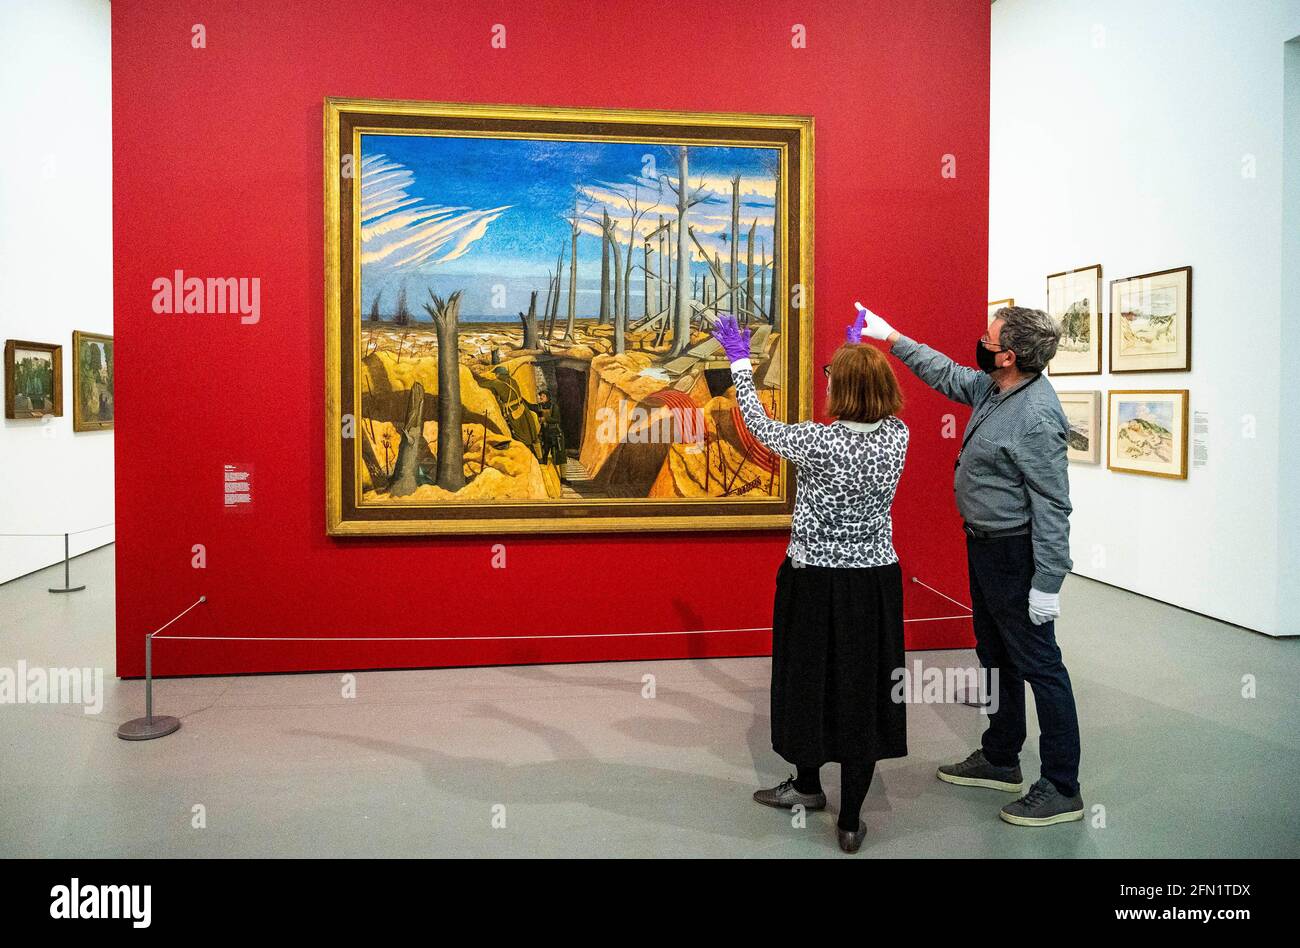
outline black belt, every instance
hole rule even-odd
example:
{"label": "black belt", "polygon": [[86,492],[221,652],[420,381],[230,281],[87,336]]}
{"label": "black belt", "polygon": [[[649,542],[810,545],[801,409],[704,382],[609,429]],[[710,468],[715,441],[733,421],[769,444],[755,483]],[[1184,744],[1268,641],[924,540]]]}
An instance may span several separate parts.
{"label": "black belt", "polygon": [[963,529],[968,536],[977,539],[992,539],[1029,534],[1031,530],[1030,522],[1016,527],[999,530],[981,530],[973,527],[963,522]]}

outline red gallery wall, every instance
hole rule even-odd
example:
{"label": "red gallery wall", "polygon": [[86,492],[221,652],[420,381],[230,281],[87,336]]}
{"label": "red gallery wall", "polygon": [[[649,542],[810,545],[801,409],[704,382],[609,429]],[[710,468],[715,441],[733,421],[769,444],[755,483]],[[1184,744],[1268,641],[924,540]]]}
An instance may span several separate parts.
{"label": "red gallery wall", "polygon": [[[325,96],[800,114],[815,116],[815,365],[828,362],[859,297],[908,333],[965,360],[984,327],[986,302],[989,7],[987,0],[593,3],[576,0],[499,3],[115,0],[112,11],[116,380],[117,626],[119,675],[138,676],[144,671],[143,637],[203,594],[209,599],[166,634],[228,636],[465,636],[453,642],[156,642],[155,674],[172,675],[769,654],[770,632],[614,637],[598,634],[766,628],[786,535],[780,532],[678,533],[341,539],[324,534],[322,103]],[[950,486],[957,441],[945,435],[944,415],[966,413],[923,388],[901,366],[912,445],[893,515],[911,620],[950,616],[962,610],[909,581],[913,576],[967,603],[964,549]],[[228,316],[159,316],[151,310],[152,282],[179,269],[192,276],[260,277],[262,317],[256,325]],[[968,619],[941,619],[908,624],[911,648],[962,647],[973,642]],[[227,511],[221,490],[225,463],[253,472],[253,504]],[[816,373],[815,416],[824,421],[824,387]],[[505,543],[507,568],[492,568],[492,546]],[[513,640],[471,638],[529,634],[581,637]],[[496,23],[506,25],[506,49],[489,45]],[[806,28],[807,48],[791,47],[794,25]],[[190,43],[196,23],[206,31],[206,49]],[[945,155],[955,156],[956,178],[941,175]],[[192,566],[196,543],[206,548],[206,568]]]}

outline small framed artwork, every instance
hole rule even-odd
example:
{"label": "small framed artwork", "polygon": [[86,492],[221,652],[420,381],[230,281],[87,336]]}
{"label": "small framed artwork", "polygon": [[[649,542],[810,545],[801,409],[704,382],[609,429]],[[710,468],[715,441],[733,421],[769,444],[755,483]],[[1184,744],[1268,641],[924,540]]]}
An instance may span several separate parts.
{"label": "small framed artwork", "polygon": [[1048,365],[1048,373],[1052,376],[1098,374],[1102,371],[1102,350],[1101,345],[1102,323],[1101,313],[1102,267],[1097,265],[1050,275],[1047,279],[1047,312],[1062,324],[1062,337],[1055,356]]}
{"label": "small framed artwork", "polygon": [[72,368],[73,376],[73,431],[84,431],[112,429],[114,421],[113,384],[113,336],[74,331]]}
{"label": "small framed artwork", "polygon": [[1101,391],[1072,391],[1057,393],[1068,424],[1067,459],[1072,462],[1091,464],[1100,464],[1101,407],[1102,397]]}
{"label": "small framed artwork", "polygon": [[1014,306],[1015,302],[1013,298],[1006,299],[988,302],[988,309],[987,322],[990,327],[998,310],[1004,307]]}
{"label": "small framed artwork", "polygon": [[5,400],[5,417],[12,419],[37,418],[62,415],[62,349],[60,345],[7,339],[4,354]]}
{"label": "small framed artwork", "polygon": [[1189,371],[1191,355],[1191,267],[1183,267],[1111,281],[1110,372]]}
{"label": "small framed artwork", "polygon": [[1107,465],[1110,470],[1179,479],[1187,478],[1188,415],[1189,391],[1185,390],[1139,390],[1111,391],[1108,397],[1108,438]]}

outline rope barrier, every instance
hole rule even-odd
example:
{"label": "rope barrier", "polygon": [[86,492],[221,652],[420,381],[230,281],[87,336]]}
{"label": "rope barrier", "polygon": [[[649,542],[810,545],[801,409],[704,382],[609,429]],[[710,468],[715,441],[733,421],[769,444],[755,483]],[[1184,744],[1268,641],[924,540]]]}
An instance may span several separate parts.
{"label": "rope barrier", "polygon": [[96,526],[84,528],[79,530],[52,532],[54,533],[36,532],[0,532],[0,537],[52,537],[76,535],[110,527],[115,525],[115,521]]}
{"label": "rope barrier", "polygon": [[85,590],[85,585],[72,586],[70,582],[70,536],[90,532],[115,525],[111,522],[99,526],[84,528],[80,530],[66,531],[55,533],[0,533],[0,537],[55,537],[62,536],[64,540],[64,587],[49,587],[49,593],[70,593]]}
{"label": "rope barrier", "polygon": [[[627,633],[623,632],[562,634],[451,636],[253,636],[152,635],[155,640],[206,641],[283,641],[306,642],[372,642],[491,641],[571,639],[586,639],[604,637],[643,637],[729,633],[770,632],[772,627],[754,627],[748,628]],[[903,622],[927,622],[969,618],[969,614],[908,619]]]}
{"label": "rope barrier", "polygon": [[[666,631],[629,633],[625,632],[515,635],[443,636],[239,636],[167,635],[160,634],[207,600],[202,594],[197,600],[145,637],[146,665],[146,715],[123,724],[118,730],[118,737],[128,740],[148,740],[164,736],[180,729],[180,719],[167,716],[154,717],[152,711],[152,645],[154,640],[175,641],[275,642],[406,642],[499,641],[618,638],[769,632],[772,627],[752,627],[728,629]],[[971,619],[968,614],[904,619],[905,623]],[[913,582],[964,608],[969,607],[913,577]]]}
{"label": "rope barrier", "polygon": [[945,594],[923,582],[914,576],[912,582],[919,585],[952,603],[959,606],[968,611],[968,618],[971,611],[971,606],[953,598]]}

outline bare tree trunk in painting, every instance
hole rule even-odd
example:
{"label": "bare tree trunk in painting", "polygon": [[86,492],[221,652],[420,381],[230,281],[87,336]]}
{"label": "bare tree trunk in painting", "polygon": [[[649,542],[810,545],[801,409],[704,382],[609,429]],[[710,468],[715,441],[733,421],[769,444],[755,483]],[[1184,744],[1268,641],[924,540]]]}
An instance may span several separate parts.
{"label": "bare tree trunk in painting", "polygon": [[423,442],[423,422],[424,390],[422,384],[416,381],[410,390],[406,420],[400,433],[400,442],[397,457],[389,487],[389,495],[393,497],[407,496],[415,491],[418,485],[417,481],[418,463]]}
{"label": "bare tree trunk in painting", "polygon": [[523,328],[523,349],[539,349],[537,311],[537,303],[538,291],[531,291],[529,308],[527,314],[519,313]]}
{"label": "bare tree trunk in painting", "polygon": [[744,302],[739,297],[738,245],[739,237],[739,173],[732,177],[730,237],[730,264],[727,278],[732,291],[731,311],[740,319],[744,319]]}
{"label": "bare tree trunk in painting", "polygon": [[756,218],[752,223],[747,235],[745,287],[745,300],[746,322],[752,321],[755,316],[753,267],[754,255],[754,244],[756,225]]}
{"label": "bare tree trunk in painting", "polygon": [[577,247],[579,231],[579,221],[578,202],[575,197],[573,218],[571,222],[570,275],[566,328],[564,339],[568,341],[573,341],[574,337],[576,313]]}
{"label": "bare tree trunk in painting", "polygon": [[609,216],[606,209],[602,214],[602,258],[601,275],[599,323],[604,324],[610,316],[610,257]]}
{"label": "bare tree trunk in painting", "polygon": [[691,332],[690,309],[687,290],[690,269],[686,215],[691,204],[688,186],[688,148],[684,145],[678,148],[678,169],[679,179],[677,211],[678,222],[676,255],[677,259],[677,270],[675,284],[675,317],[672,349],[668,355],[672,358],[682,355],[689,346]]}
{"label": "bare tree trunk in painting", "polygon": [[438,416],[437,485],[452,492],[465,486],[463,464],[464,446],[462,430],[462,404],[460,390],[459,351],[458,345],[459,315],[462,293],[457,290],[445,301],[431,292],[432,304],[425,303],[424,307],[433,319],[438,349]]}

